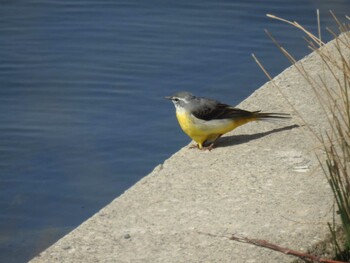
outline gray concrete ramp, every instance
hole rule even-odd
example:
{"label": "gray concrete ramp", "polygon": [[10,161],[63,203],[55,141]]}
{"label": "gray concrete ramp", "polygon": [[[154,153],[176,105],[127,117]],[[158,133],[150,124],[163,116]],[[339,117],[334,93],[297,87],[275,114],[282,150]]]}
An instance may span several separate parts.
{"label": "gray concrete ramp", "polygon": [[[323,244],[330,234],[326,223],[332,221],[333,195],[325,177],[320,168],[314,150],[321,146],[274,85],[267,83],[238,106],[248,110],[261,110],[267,112],[293,113],[293,119],[287,121],[250,123],[235,130],[222,138],[215,149],[210,152],[184,147],[119,197],[74,230],[36,257],[30,262],[212,262],[293,262],[295,258],[262,248],[229,240],[231,233],[252,238],[265,239],[285,247],[306,252]],[[327,127],[325,116],[310,86],[294,67],[290,67],[274,79],[289,101],[315,131],[322,131]],[[315,76],[323,72],[324,68],[318,55],[313,53],[300,62],[309,73]],[[326,47],[335,54],[335,49],[331,42]],[[334,81],[329,77],[329,84],[335,86]]]}

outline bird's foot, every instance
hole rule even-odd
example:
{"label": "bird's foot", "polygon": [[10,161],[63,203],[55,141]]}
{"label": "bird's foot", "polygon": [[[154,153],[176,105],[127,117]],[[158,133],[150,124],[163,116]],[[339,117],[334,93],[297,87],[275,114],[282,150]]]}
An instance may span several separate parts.
{"label": "bird's foot", "polygon": [[200,150],[205,151],[207,150],[210,151],[214,148],[214,143],[213,143],[208,146],[204,146],[201,148],[200,149]]}
{"label": "bird's foot", "polygon": [[214,147],[214,143],[210,144],[209,146],[205,146],[199,147],[199,145],[197,144],[192,144],[189,148],[189,149],[193,149],[196,148],[203,151],[207,151],[205,150],[211,151]]}
{"label": "bird's foot", "polygon": [[195,148],[199,149],[199,145],[197,144],[194,144],[190,145],[189,149],[194,149]]}

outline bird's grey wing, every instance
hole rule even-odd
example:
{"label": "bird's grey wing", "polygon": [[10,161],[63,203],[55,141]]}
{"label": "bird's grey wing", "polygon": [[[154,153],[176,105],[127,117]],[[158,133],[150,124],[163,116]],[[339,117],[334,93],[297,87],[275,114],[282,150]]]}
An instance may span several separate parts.
{"label": "bird's grey wing", "polygon": [[199,107],[198,108],[193,110],[192,113],[195,117],[203,120],[224,119],[233,119],[245,117],[249,117],[253,115],[258,112],[251,112],[232,107],[232,106],[214,101],[210,101],[206,103],[204,103]]}

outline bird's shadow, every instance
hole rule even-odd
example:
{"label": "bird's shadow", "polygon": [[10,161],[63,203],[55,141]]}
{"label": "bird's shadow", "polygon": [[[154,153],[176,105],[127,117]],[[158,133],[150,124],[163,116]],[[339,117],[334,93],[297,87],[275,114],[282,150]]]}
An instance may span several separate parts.
{"label": "bird's shadow", "polygon": [[271,134],[284,131],[289,130],[300,127],[299,125],[293,124],[295,125],[291,125],[275,129],[265,132],[258,133],[246,135],[234,135],[220,138],[217,143],[216,142],[215,148],[222,147],[227,147],[241,144],[246,143],[250,141],[258,139]]}

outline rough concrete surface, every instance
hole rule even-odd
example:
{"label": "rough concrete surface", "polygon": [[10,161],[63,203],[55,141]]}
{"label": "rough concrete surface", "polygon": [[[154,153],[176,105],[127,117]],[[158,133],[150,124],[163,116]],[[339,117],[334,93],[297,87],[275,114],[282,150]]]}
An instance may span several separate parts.
{"label": "rough concrete surface", "polygon": [[[285,247],[306,252],[328,239],[329,231],[326,223],[332,221],[333,194],[321,170],[314,151],[320,145],[308,128],[303,124],[302,117],[317,133],[327,128],[325,115],[311,87],[293,65],[273,80],[281,89],[284,95],[270,82],[259,89],[238,106],[248,110],[261,110],[267,112],[283,112],[293,114],[293,119],[286,121],[249,123],[224,136],[211,152],[184,147],[119,197],[74,230],[36,257],[30,262],[233,262],[293,262],[296,258],[262,248],[236,242],[228,239],[232,234],[253,238],[265,239]],[[315,52],[297,63],[316,79],[319,74],[326,76],[329,87],[337,86]],[[337,57],[332,41],[326,47],[332,56]],[[301,117],[292,110],[294,106]]]}

